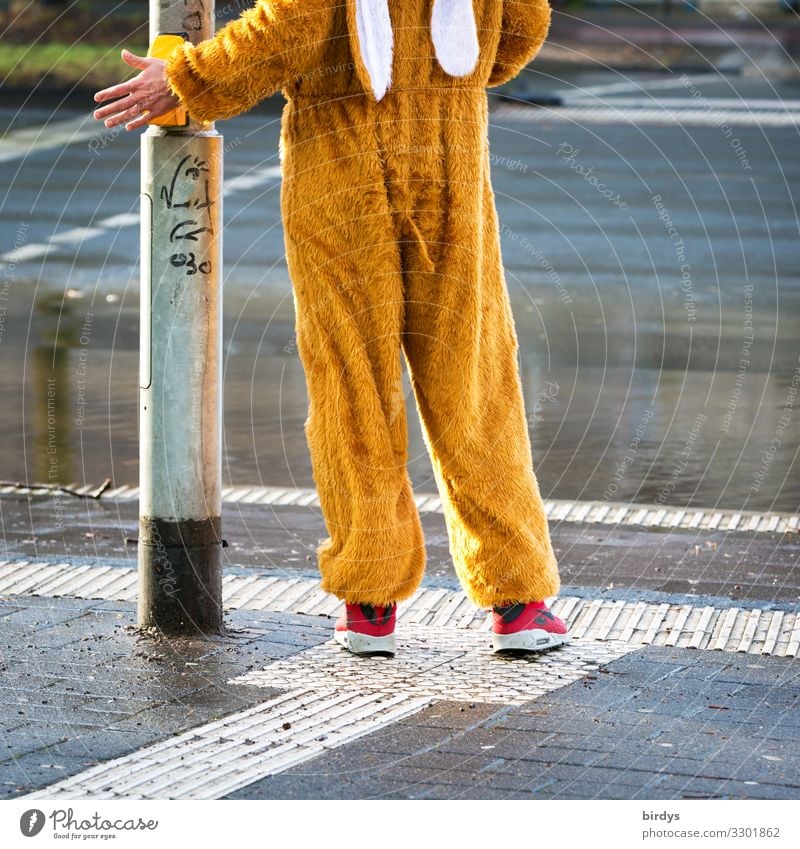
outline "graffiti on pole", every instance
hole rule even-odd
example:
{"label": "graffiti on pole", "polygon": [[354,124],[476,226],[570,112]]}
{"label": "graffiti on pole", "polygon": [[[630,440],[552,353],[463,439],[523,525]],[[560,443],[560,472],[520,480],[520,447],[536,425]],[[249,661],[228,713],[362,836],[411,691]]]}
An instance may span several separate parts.
{"label": "graffiti on pole", "polygon": [[[167,209],[179,211],[185,209],[187,216],[195,212],[193,217],[182,218],[170,229],[170,244],[185,248],[174,252],[169,257],[170,264],[176,268],[185,268],[187,276],[199,273],[208,275],[213,270],[210,258],[199,261],[191,245],[181,246],[180,241],[199,242],[198,235],[207,232],[213,237],[214,232],[211,220],[211,208],[216,202],[210,199],[207,175],[210,171],[207,161],[195,155],[186,155],[178,164],[168,185],[161,185],[159,195]],[[190,187],[189,196],[183,199],[178,187],[186,185]],[[201,223],[204,217],[206,223]]]}

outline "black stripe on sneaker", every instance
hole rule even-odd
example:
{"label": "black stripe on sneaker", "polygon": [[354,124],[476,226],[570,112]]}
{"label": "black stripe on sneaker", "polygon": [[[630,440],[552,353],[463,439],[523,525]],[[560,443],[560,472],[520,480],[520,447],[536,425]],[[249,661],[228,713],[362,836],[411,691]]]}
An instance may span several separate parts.
{"label": "black stripe on sneaker", "polygon": [[503,622],[507,624],[514,622],[521,614],[527,606],[525,603],[518,603],[502,607],[493,607],[494,611],[501,617]]}
{"label": "black stripe on sneaker", "polygon": [[376,608],[371,605],[365,604],[359,605],[362,613],[366,620],[375,626],[387,624],[390,620],[395,607],[395,603],[382,608],[377,608],[383,610],[382,621],[379,622]]}

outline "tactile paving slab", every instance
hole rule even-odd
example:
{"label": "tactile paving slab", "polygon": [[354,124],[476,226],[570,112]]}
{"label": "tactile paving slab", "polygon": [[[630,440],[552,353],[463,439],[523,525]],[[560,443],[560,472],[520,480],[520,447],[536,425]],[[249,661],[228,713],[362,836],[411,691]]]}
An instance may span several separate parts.
{"label": "tactile paving slab", "polygon": [[489,635],[480,631],[440,629],[422,625],[406,625],[398,637],[398,654],[393,660],[355,658],[332,640],[234,679],[230,683],[287,689],[286,693],[251,708],[97,766],[20,798],[169,799],[219,798],[264,777],[277,774],[409,716],[439,700],[520,705],[573,682],[637,648],[617,641],[574,640],[566,645],[523,658],[505,659],[491,653]]}
{"label": "tactile paving slab", "polygon": [[[551,609],[568,624],[573,637],[599,641],[618,641],[635,646],[656,645],[796,658],[800,646],[800,618],[797,611],[731,608],[675,603],[594,599],[564,596],[551,600]],[[0,596],[29,595],[75,597],[135,601],[137,593],[136,569],[46,562],[11,561],[0,564]],[[317,581],[309,579],[227,575],[223,580],[223,602],[226,608],[330,616],[341,610],[341,601],[321,590]],[[417,624],[435,627],[484,630],[491,626],[486,613],[472,605],[463,593],[444,589],[423,588],[399,607],[398,620],[403,626]]]}

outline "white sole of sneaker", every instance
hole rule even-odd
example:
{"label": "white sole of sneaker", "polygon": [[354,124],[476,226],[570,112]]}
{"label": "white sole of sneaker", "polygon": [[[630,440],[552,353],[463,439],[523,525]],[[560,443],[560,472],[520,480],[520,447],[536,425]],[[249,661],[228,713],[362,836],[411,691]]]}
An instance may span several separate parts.
{"label": "white sole of sneaker", "polygon": [[528,629],[515,634],[492,634],[493,649],[495,653],[507,652],[529,652],[549,649],[569,642],[570,634],[555,634],[542,629]]}
{"label": "white sole of sneaker", "polygon": [[395,634],[379,637],[366,635],[351,631],[335,631],[335,640],[343,647],[352,653],[358,655],[375,655],[394,656],[396,647]]}

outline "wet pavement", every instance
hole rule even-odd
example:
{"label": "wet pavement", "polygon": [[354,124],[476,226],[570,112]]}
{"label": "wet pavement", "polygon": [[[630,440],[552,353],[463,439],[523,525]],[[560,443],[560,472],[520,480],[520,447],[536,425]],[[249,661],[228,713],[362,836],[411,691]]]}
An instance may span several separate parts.
{"label": "wet pavement", "polygon": [[[564,586],[573,592],[607,598],[655,598],[658,593],[695,601],[708,596],[747,606],[769,603],[788,609],[800,602],[800,537],[795,533],[690,529],[550,520],[550,530]],[[4,539],[0,560],[65,562],[77,565],[100,562],[119,567],[137,567],[138,502],[110,498],[98,500],[38,495],[27,498],[0,497]],[[328,533],[318,507],[223,502],[223,562],[226,572],[249,575],[317,578],[315,548]],[[426,585],[457,589],[443,514],[421,510],[427,552]]]}
{"label": "wet pavement", "polygon": [[299,581],[228,579],[224,635],[167,641],[135,629],[136,575],[117,568],[86,583],[87,572],[72,567],[40,565],[39,595],[20,566],[0,569],[0,730],[0,797],[8,799],[530,798],[623,799],[742,798],[796,799],[800,794],[797,769],[799,624],[795,613],[757,611],[773,625],[749,627],[755,611],[651,602],[607,606],[599,616],[594,602],[562,594],[552,608],[569,623],[573,636],[569,645],[522,659],[502,659],[491,654],[483,616],[458,595],[430,589],[399,607],[397,656],[390,660],[353,658],[330,638],[337,602],[318,590],[316,581]]}
{"label": "wet pavement", "polygon": [[[491,129],[493,175],[509,289],[521,345],[520,358],[536,471],[546,496],[769,510],[795,510],[800,492],[795,466],[800,433],[795,407],[800,371],[796,198],[798,163],[795,127],[760,125],[752,110],[765,102],[796,116],[798,83],[704,74],[664,81],[663,74],[543,76],[549,90],[565,92],[578,118],[563,118],[564,110],[505,107]],[[136,373],[138,366],[138,137],[104,134],[89,121],[93,135],[19,158],[8,165],[9,191],[3,202],[2,336],[5,431],[0,458],[5,479],[98,482],[109,476],[118,485],[136,483]],[[279,218],[277,157],[278,115],[259,111],[219,125],[225,140],[225,478],[234,484],[313,485],[302,427],[306,414],[305,382],[293,339],[293,310]],[[428,491],[434,485],[406,375],[405,391],[410,429],[409,467],[415,487]],[[670,116],[667,126],[630,117],[645,106]],[[48,390],[54,391],[55,430],[47,431]],[[609,104],[600,124],[578,117]],[[715,118],[718,101],[739,119]],[[690,110],[699,126],[679,123]]]}
{"label": "wet pavement", "polygon": [[[556,27],[550,53],[504,93],[492,93],[492,168],[537,476],[545,499],[646,506],[648,515],[697,507],[711,519],[695,526],[551,519],[563,586],[552,607],[571,624],[571,646],[511,663],[491,656],[482,616],[458,593],[441,512],[422,510],[429,564],[420,594],[401,608],[395,661],[357,661],[332,645],[329,633],[340,604],[318,591],[314,550],[326,531],[318,506],[223,503],[226,630],[219,637],[167,641],[135,629],[137,501],[129,499],[0,494],[0,740],[0,798],[456,798],[797,799],[799,539],[795,531],[726,530],[720,509],[761,511],[766,527],[797,513],[800,363],[796,201],[800,83],[770,43],[738,37],[746,49],[731,52],[707,29],[694,35],[698,50],[653,41],[653,30],[619,31],[641,44],[609,70],[595,36],[605,20],[600,12],[571,38]],[[1,470],[5,481],[134,485],[138,482],[137,444],[139,140],[131,133],[104,131],[73,98],[49,120],[47,108],[0,107],[5,190],[0,213]],[[303,430],[308,398],[293,338],[292,302],[279,217],[278,116],[274,102],[217,127],[225,139],[224,484],[233,486],[314,487]],[[417,493],[436,493],[406,375],[410,474]],[[543,94],[560,98],[563,106],[535,108],[520,102]]]}
{"label": "wet pavement", "polygon": [[240,789],[224,798],[249,799],[343,799],[366,798],[483,799],[671,799],[738,798],[797,799],[797,670],[773,658],[748,665],[729,656],[654,648],[616,660],[580,682],[572,683],[523,707],[495,708],[489,705],[440,702],[361,741]]}

